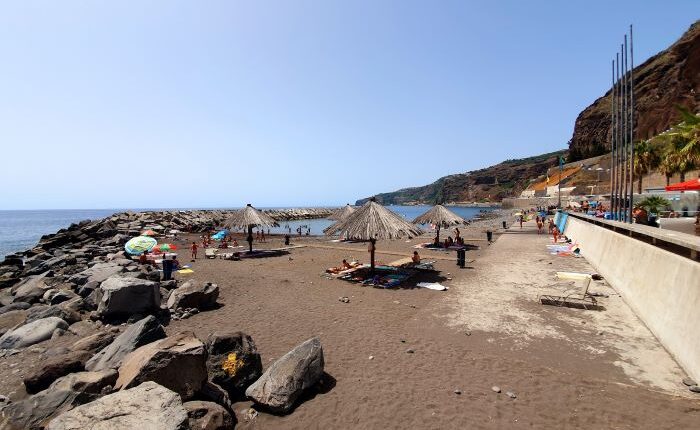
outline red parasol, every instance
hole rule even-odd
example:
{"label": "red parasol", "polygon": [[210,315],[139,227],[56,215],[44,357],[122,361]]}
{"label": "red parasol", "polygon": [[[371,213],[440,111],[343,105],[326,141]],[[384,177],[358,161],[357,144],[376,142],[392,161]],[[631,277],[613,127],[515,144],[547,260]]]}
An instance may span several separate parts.
{"label": "red parasol", "polygon": [[700,178],[696,178],[691,180],[666,186],[665,189],[667,191],[700,191]]}

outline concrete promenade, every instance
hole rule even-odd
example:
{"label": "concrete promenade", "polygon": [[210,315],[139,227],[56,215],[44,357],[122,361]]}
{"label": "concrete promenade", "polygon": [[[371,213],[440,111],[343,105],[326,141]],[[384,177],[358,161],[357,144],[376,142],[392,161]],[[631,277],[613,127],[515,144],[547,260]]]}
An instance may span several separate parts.
{"label": "concrete promenade", "polygon": [[[526,222],[522,230],[515,224],[492,245],[467,256],[477,260],[469,268],[460,270],[458,281],[441,300],[432,302],[427,311],[449,326],[470,335],[477,350],[466,355],[462,365],[478,365],[488,375],[498,374],[491,383],[516,387],[521,405],[515,406],[494,404],[489,413],[497,427],[518,421],[541,428],[663,428],[689,425],[700,417],[700,396],[690,393],[681,381],[685,373],[617,292],[604,281],[592,281],[589,291],[599,295],[598,301],[606,310],[594,311],[546,306],[537,301],[541,294],[564,295],[581,293],[582,285],[555,279],[556,271],[595,273],[595,269],[583,258],[551,255],[545,245],[552,243],[551,236],[537,234],[534,222]],[[671,420],[651,412],[659,409],[670,412]]]}

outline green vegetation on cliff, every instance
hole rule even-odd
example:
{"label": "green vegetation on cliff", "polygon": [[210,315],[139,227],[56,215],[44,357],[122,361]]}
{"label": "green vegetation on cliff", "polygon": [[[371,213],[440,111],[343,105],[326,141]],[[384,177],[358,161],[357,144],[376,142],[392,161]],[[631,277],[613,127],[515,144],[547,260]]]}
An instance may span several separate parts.
{"label": "green vegetation on cliff", "polygon": [[[566,150],[546,154],[520,159],[513,159],[482,169],[443,177],[431,184],[418,187],[407,188],[392,192],[376,194],[377,201],[383,204],[408,204],[421,203],[428,204],[456,202],[490,202],[499,201],[506,197],[516,197],[527,187],[531,180],[546,173],[547,169],[558,166],[558,156],[566,156]],[[365,203],[369,197],[357,201],[358,206]]]}

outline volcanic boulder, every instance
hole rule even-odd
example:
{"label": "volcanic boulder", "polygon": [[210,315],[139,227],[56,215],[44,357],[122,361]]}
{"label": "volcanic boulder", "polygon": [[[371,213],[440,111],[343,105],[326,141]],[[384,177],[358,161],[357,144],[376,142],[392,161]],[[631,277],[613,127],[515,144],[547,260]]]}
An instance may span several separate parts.
{"label": "volcanic boulder", "polygon": [[189,399],[200,389],[207,378],[206,357],[206,350],[204,344],[191,332],[183,332],[141,347],[129,354],[123,361],[119,369],[119,377],[115,385],[116,389],[126,389],[136,386],[145,381],[153,381],[179,394],[185,399]]}
{"label": "volcanic boulder", "polygon": [[49,358],[43,362],[40,367],[24,377],[23,381],[28,393],[36,393],[49,387],[56,379],[74,372],[79,372],[84,370],[85,362],[93,355],[87,351],[76,350],[64,354]]}
{"label": "volcanic boulder", "polygon": [[233,429],[234,421],[230,413],[221,406],[213,402],[201,401],[192,401],[182,404],[187,411],[189,419],[189,424],[190,430],[222,430]]}
{"label": "volcanic boulder", "polygon": [[95,400],[101,396],[105,388],[113,385],[117,377],[117,371],[110,369],[105,371],[72,373],[57,380],[48,388],[26,399],[11,403],[2,410],[2,419],[0,419],[0,428],[7,429],[43,429],[51,419],[76,406]]}
{"label": "volcanic boulder", "polygon": [[247,388],[262,375],[262,360],[251,337],[241,332],[232,333],[212,333],[207,340],[207,348],[208,354],[207,367],[210,380],[225,389],[232,398],[242,398]]}
{"label": "volcanic boulder", "polygon": [[179,394],[150,381],[133,388],[108,395],[87,404],[82,405],[60,415],[49,423],[48,430],[70,430],[87,428],[94,429],[148,429],[171,430],[184,430],[188,428],[188,416]]}
{"label": "volcanic boulder", "polygon": [[299,345],[272,364],[262,376],[246,390],[245,394],[257,403],[275,413],[285,413],[292,409],[295,402],[304,391],[318,383],[323,373],[324,360],[322,347],[319,338],[312,338]]}
{"label": "volcanic boulder", "polygon": [[0,339],[0,349],[5,349],[26,347],[49,339],[57,329],[68,330],[68,324],[60,318],[56,317],[50,317],[37,320],[19,327],[4,334]]}
{"label": "volcanic boulder", "polygon": [[139,347],[165,337],[165,331],[156,318],[152,316],[148,316],[130,326],[110,344],[101,350],[86,363],[86,369],[92,371],[101,370],[109,368],[118,368],[121,364],[124,357]]}
{"label": "volcanic boulder", "polygon": [[188,281],[176,289],[172,290],[168,298],[167,305],[169,309],[186,308],[184,309],[196,308],[202,310],[213,308],[219,295],[219,288],[216,284],[208,283],[200,284],[192,281]]}
{"label": "volcanic boulder", "polygon": [[157,311],[160,305],[160,291],[157,283],[151,281],[134,278],[112,276],[101,284],[99,290],[99,296],[97,313],[103,317],[121,317],[133,315],[142,315]]}

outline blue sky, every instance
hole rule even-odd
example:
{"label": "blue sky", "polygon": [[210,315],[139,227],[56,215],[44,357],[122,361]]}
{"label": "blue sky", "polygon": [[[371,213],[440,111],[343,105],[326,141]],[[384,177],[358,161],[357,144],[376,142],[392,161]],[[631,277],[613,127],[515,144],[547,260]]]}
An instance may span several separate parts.
{"label": "blue sky", "polygon": [[250,202],[258,206],[343,204],[376,193],[429,183],[442,176],[488,166],[509,159],[565,148],[578,113],[610,86],[610,62],[629,23],[634,23],[637,64],[673,43],[700,14],[698,0],[674,1],[345,1],[41,1],[0,2],[0,209],[63,208],[232,207]]}

